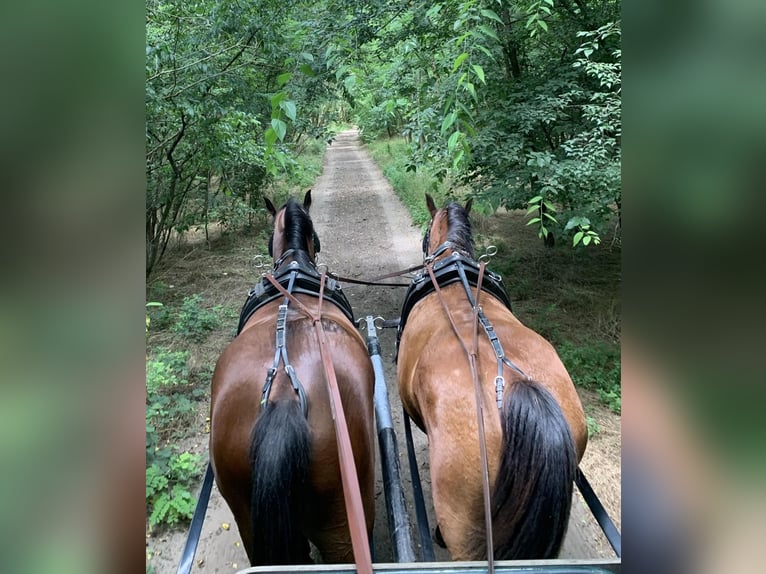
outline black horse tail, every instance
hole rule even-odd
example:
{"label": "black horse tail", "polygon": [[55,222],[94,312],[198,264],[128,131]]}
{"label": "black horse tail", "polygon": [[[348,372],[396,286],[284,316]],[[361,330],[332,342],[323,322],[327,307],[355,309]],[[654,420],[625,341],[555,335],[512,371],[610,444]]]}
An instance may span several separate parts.
{"label": "black horse tail", "polygon": [[307,539],[300,532],[299,518],[301,510],[307,501],[306,492],[308,481],[310,438],[308,423],[297,401],[283,400],[265,404],[254,426],[252,437],[250,456],[253,480],[251,498],[252,534],[249,554],[252,565],[280,565],[304,563],[308,560],[309,547]]}
{"label": "black horse tail", "polygon": [[[570,513],[577,462],[575,447],[569,426],[560,407],[549,391],[535,381],[516,380],[513,384],[510,395],[506,399],[501,418],[503,445],[498,474],[491,498],[495,559],[545,559],[558,557],[567,528]],[[486,544],[482,554],[486,555]]]}

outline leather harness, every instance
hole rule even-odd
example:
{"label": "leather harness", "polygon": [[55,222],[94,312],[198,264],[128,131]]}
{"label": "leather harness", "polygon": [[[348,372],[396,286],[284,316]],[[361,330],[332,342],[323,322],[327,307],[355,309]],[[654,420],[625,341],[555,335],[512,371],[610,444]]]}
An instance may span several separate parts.
{"label": "leather harness", "polygon": [[[267,374],[261,397],[261,404],[264,405],[268,400],[280,363],[284,363],[284,369],[297,396],[304,416],[308,416],[308,403],[305,391],[289,359],[286,345],[287,313],[291,295],[301,293],[316,297],[322,290],[322,278],[313,266],[302,264],[295,260],[285,265],[283,263],[287,257],[294,254],[294,250],[290,249],[275,264],[275,271],[272,276],[265,276],[250,292],[241,312],[237,334],[239,335],[247,322],[259,308],[283,296],[271,280],[276,281],[287,293],[278,309],[276,328],[276,339],[274,361]],[[353,322],[353,312],[337,281],[325,277],[325,299],[333,303]]]}
{"label": "leather harness", "polygon": [[[316,297],[320,290],[320,275],[314,266],[301,264],[295,260],[283,266],[285,255],[291,255],[294,250],[289,250],[275,263],[273,276],[285,289],[293,282],[292,288],[287,292],[305,294]],[[241,332],[250,317],[261,307],[283,296],[264,276],[249,292],[247,298],[240,315],[237,335]],[[354,319],[351,307],[338,281],[327,276],[324,298],[337,306],[353,324]]]}

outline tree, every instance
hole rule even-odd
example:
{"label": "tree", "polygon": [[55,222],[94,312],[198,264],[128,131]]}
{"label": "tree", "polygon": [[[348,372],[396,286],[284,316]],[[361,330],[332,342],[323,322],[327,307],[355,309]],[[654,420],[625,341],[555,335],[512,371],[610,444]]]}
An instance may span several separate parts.
{"label": "tree", "polygon": [[439,177],[449,176],[455,185],[469,186],[486,207],[527,208],[543,201],[559,212],[557,216],[531,211],[543,237],[551,233],[574,236],[584,230],[596,235],[603,230],[620,204],[620,2],[608,1],[533,0],[523,2],[464,0],[430,4],[400,15],[360,51],[356,66],[371,71],[378,61],[388,62],[384,69],[364,73],[366,84],[358,84],[353,94],[360,123],[367,132],[375,134],[392,132],[391,124],[411,138],[413,168],[428,169]]}
{"label": "tree", "polygon": [[147,274],[161,258],[174,228],[180,230],[208,218],[211,207],[217,208],[219,218],[231,217],[227,210],[251,211],[264,186],[279,170],[290,170],[293,150],[303,136],[317,134],[308,113],[297,123],[299,107],[291,91],[308,101],[322,88],[314,79],[313,54],[302,47],[306,32],[290,15],[300,7],[300,2],[263,0],[242,4],[238,2],[205,0],[190,3],[177,0],[147,0],[146,95],[146,220]]}
{"label": "tree", "polygon": [[449,0],[434,3],[321,0],[317,2],[258,0],[244,4],[230,0],[147,0],[146,103],[147,186],[146,205],[147,274],[162,256],[172,232],[215,217],[229,224],[249,219],[265,185],[278,173],[298,169],[295,156],[307,138],[327,138],[329,123],[354,117],[366,138],[403,134],[411,144],[411,169],[425,169],[457,186],[469,186],[485,209],[539,207],[529,213],[543,236],[554,234],[596,238],[621,203],[620,170],[620,1],[610,0]]}

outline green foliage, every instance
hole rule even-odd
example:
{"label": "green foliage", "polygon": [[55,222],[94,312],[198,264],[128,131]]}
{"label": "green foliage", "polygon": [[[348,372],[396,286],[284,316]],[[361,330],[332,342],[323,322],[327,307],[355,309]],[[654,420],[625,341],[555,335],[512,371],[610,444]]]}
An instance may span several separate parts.
{"label": "green foliage", "polygon": [[185,297],[180,307],[175,316],[175,322],[171,328],[172,332],[179,334],[192,341],[199,342],[203,340],[210,331],[217,328],[220,324],[218,309],[206,309],[202,307],[203,300],[200,295],[196,294],[190,297]]}
{"label": "green foliage", "polygon": [[224,194],[225,200],[217,198],[211,202],[208,214],[210,220],[217,221],[225,231],[230,232],[243,228],[251,224],[255,211],[251,204],[239,197],[233,196],[226,197]]}
{"label": "green foliage", "polygon": [[[414,5],[404,11],[398,3],[320,1],[312,4],[258,0],[244,4],[149,0],[147,7],[146,91],[147,195],[147,271],[162,257],[171,232],[220,219],[229,230],[251,223],[264,188],[280,176],[301,171],[298,155],[309,142],[327,142],[335,126],[355,120],[366,140],[403,135],[410,147],[408,169],[427,172],[454,187],[469,185],[486,212],[500,207],[523,208],[533,196],[542,195],[558,209],[556,220],[540,234],[566,235],[580,246],[592,245],[621,204],[621,98],[620,1],[588,0],[582,2],[454,0]],[[562,227],[576,216],[588,218],[591,228]]]}
{"label": "green foliage", "polygon": [[328,80],[332,73],[324,58],[327,36],[311,26],[322,28],[333,18],[324,4],[314,7],[315,21],[300,3],[259,0],[242,4],[205,1],[191,3],[174,0],[148,0],[146,31],[146,262],[148,274],[162,257],[173,230],[183,230],[221,218],[229,229],[249,224],[264,189],[275,177],[300,168],[295,159],[307,142],[316,138],[326,139],[330,122],[339,118],[336,92]]}
{"label": "green foliage", "polygon": [[[559,313],[557,301],[545,305],[528,318],[528,326],[548,340],[555,343],[559,341],[561,337],[558,327],[558,321],[555,314]],[[539,288],[536,284],[531,287],[535,289]]]}
{"label": "green foliage", "polygon": [[[550,234],[549,227],[553,224],[558,224],[557,219],[551,214],[557,211],[553,204],[549,201],[546,201],[543,195],[538,195],[526,202],[528,206],[527,215],[535,214],[527,223],[527,225],[537,224],[539,228],[538,237],[545,238]],[[548,191],[545,187],[541,191]]]}
{"label": "green foliage", "polygon": [[196,501],[190,489],[194,489],[201,474],[201,460],[199,455],[184,452],[172,456],[164,469],[159,463],[154,463],[146,469],[146,499],[150,526],[154,527],[160,524],[172,525],[192,517]]}
{"label": "green foliage", "polygon": [[594,343],[589,345],[577,346],[565,342],[557,347],[560,356],[569,373],[576,385],[596,390],[601,401],[617,414],[621,414],[621,372],[620,351],[618,346],[604,343]]}
{"label": "green foliage", "polygon": [[199,394],[188,383],[188,351],[158,351],[153,359],[146,360],[146,390],[147,394],[146,417],[147,461],[151,461],[158,457],[166,456],[165,451],[161,452],[160,445],[162,441],[174,436],[174,432],[181,429],[194,413],[195,406],[191,399]]}
{"label": "green foliage", "polygon": [[147,389],[151,392],[155,392],[163,388],[172,387],[185,384],[189,373],[187,364],[188,358],[188,351],[159,351],[153,360],[148,361],[146,369],[147,373],[146,381],[147,385]]}
{"label": "green foliage", "polygon": [[599,388],[598,391],[599,397],[601,401],[612,409],[616,414],[621,414],[621,390],[618,386],[614,385],[609,389],[607,390]]}
{"label": "green foliage", "polygon": [[590,229],[590,221],[584,217],[573,217],[566,225],[565,230],[576,228],[578,229],[573,238],[573,247],[576,247],[581,241],[584,247],[588,245],[592,242],[596,245],[600,244],[601,240],[597,233]]}
{"label": "green foliage", "polygon": [[381,169],[397,195],[407,208],[411,215],[415,224],[425,227],[431,219],[425,203],[425,193],[431,194],[437,202],[443,202],[447,197],[445,184],[423,171],[413,171],[408,169],[409,161],[408,145],[402,138],[396,138],[389,140],[380,140],[368,145],[369,152]]}
{"label": "green foliage", "polygon": [[[410,170],[425,170],[455,187],[470,186],[482,212],[530,207],[530,197],[543,196],[555,221],[539,213],[539,236],[564,236],[579,247],[595,245],[621,206],[621,97],[620,2],[605,0],[571,3],[536,0],[486,2],[475,0],[451,0],[418,7],[401,14],[385,8],[377,12],[369,26],[381,25],[375,38],[357,46],[344,61],[346,73],[353,69],[353,106],[367,137],[400,132],[410,145]],[[588,218],[588,228],[566,224],[576,218]]]}
{"label": "green foliage", "polygon": [[551,10],[554,6],[553,0],[535,0],[529,4],[526,10],[526,16],[525,27],[529,32],[531,38],[534,38],[541,31],[548,32],[548,24],[544,18],[552,16]]}
{"label": "green foliage", "polygon": [[156,302],[147,302],[146,305],[147,311],[146,316],[145,333],[147,338],[148,338],[150,323],[151,325],[151,318],[149,313],[149,309],[163,308],[162,303]]}
{"label": "green foliage", "polygon": [[199,398],[202,393],[188,384],[188,352],[161,351],[146,362],[146,499],[150,525],[155,526],[162,523],[171,524],[190,518],[194,504],[190,489],[195,487],[200,473],[200,456],[187,453],[177,453],[169,444],[170,440],[180,435],[196,411],[196,404],[190,399]]}

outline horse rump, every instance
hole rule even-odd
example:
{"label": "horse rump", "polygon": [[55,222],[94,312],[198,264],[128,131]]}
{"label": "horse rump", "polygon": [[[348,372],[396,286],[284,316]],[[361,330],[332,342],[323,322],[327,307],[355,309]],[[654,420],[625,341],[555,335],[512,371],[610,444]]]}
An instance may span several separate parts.
{"label": "horse rump", "polygon": [[[513,384],[501,415],[503,442],[500,464],[491,501],[496,559],[546,559],[558,556],[568,526],[577,462],[577,458],[571,431],[560,407],[550,392],[537,382],[528,380],[516,380]],[[476,551],[486,555],[486,546],[482,549]]]}
{"label": "horse rump", "polygon": [[291,399],[265,403],[253,428],[250,455],[252,474],[251,511],[252,529],[249,554],[252,565],[282,565],[310,562],[308,541],[300,530],[300,512],[306,502],[306,493],[310,460],[310,435],[308,423],[297,402]]}

